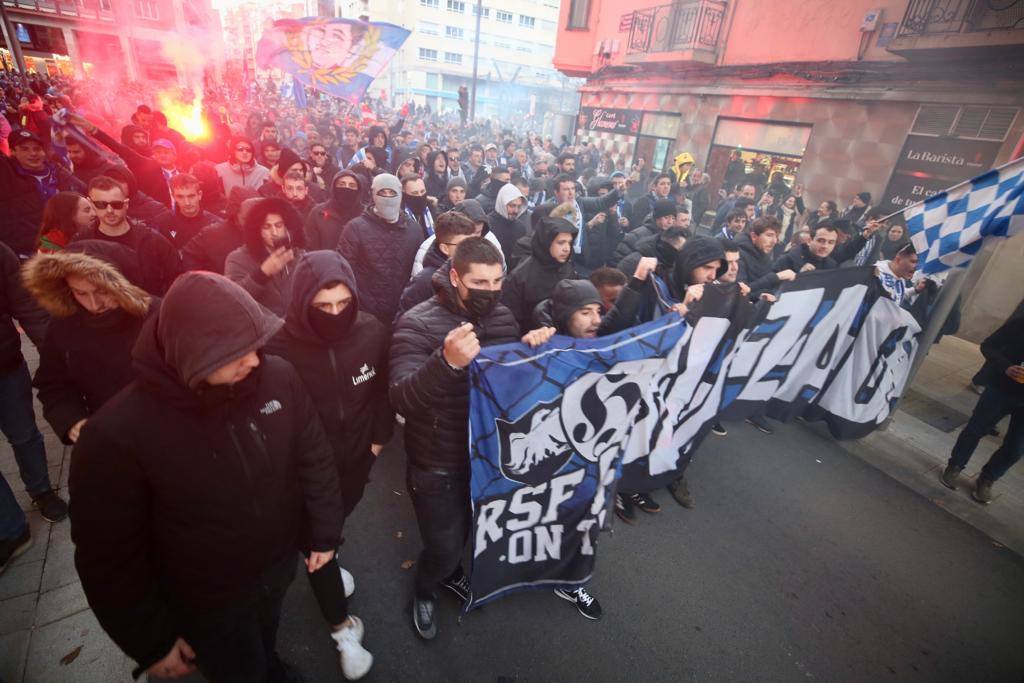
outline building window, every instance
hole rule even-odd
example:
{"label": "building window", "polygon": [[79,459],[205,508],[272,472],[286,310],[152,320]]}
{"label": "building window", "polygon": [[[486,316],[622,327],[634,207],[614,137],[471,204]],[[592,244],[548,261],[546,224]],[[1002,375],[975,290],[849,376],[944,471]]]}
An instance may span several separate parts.
{"label": "building window", "polygon": [[438,58],[438,54],[437,50],[425,48],[419,48],[419,58],[424,61],[436,62]]}
{"label": "building window", "polygon": [[526,28],[531,29],[535,27],[536,18],[525,15],[520,15],[519,20],[519,24],[521,28]]}
{"label": "building window", "polygon": [[440,25],[435,23],[429,22],[420,22],[418,25],[418,31],[425,35],[439,35],[440,29]]}
{"label": "building window", "polygon": [[461,0],[447,0],[447,10],[452,12],[459,13],[465,13],[465,2]]}
{"label": "building window", "polygon": [[459,53],[445,52],[445,63],[450,64],[462,65],[462,61],[463,55]]}
{"label": "building window", "polygon": [[570,29],[586,29],[588,25],[588,20],[590,0],[571,0],[567,28]]}
{"label": "building window", "polygon": [[100,11],[111,12],[112,10],[111,0],[100,0],[99,5]]}
{"label": "building window", "polygon": [[[490,8],[483,7],[481,13],[481,19],[490,19]],[[472,5],[472,12],[474,16],[477,14],[477,6],[474,2]]]}
{"label": "building window", "polygon": [[496,39],[495,43],[495,47],[505,49],[510,49],[512,48],[511,44],[503,41],[497,41]]}
{"label": "building window", "polygon": [[519,45],[516,48],[517,52],[530,53],[533,51],[532,50],[529,46]]}
{"label": "building window", "polygon": [[136,0],[135,5],[136,15],[141,18],[153,20],[159,20],[159,12],[157,2],[150,0]]}
{"label": "building window", "polygon": [[446,26],[446,37],[460,40],[464,39],[464,29],[458,27]]}
{"label": "building window", "polygon": [[504,23],[511,24],[513,20],[513,14],[510,12],[499,10],[496,13],[496,18],[499,23]]}
{"label": "building window", "polygon": [[424,7],[433,8],[438,8],[439,4],[439,0],[419,0],[419,4]]}

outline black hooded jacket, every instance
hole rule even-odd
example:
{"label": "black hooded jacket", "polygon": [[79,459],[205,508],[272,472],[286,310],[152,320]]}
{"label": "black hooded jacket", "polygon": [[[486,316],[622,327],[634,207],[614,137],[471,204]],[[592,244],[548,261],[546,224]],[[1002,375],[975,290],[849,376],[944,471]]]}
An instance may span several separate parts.
{"label": "black hooded jacket", "polygon": [[241,288],[212,273],[187,273],[175,283],[156,314],[143,325],[133,352],[134,381],[89,419],[74,450],[70,474],[71,532],[75,547],[75,565],[89,604],[104,630],[143,670],[166,655],[182,632],[182,612],[222,609],[256,600],[263,588],[261,574],[285,560],[293,567],[296,550],[330,551],[338,545],[343,519],[333,456],[312,401],[295,370],[283,359],[264,355],[258,368],[234,386],[209,387],[203,380],[213,369],[260,347],[280,329],[281,321],[256,304]]}
{"label": "black hooded jacket", "polygon": [[737,281],[748,285],[751,290],[751,296],[755,297],[764,292],[769,292],[777,288],[780,282],[779,277],[772,269],[772,254],[766,254],[753,243],[749,235],[743,234],[736,239],[735,243],[740,253],[737,276]]}
{"label": "black hooded jacket", "polygon": [[404,432],[406,451],[411,465],[440,468],[467,475],[470,465],[468,446],[469,397],[468,371],[452,369],[444,359],[442,352],[445,337],[453,329],[467,322],[472,323],[481,345],[486,346],[519,341],[518,324],[510,311],[500,303],[487,317],[471,321],[459,303],[457,293],[450,281],[450,266],[445,266],[437,270],[432,279],[435,295],[407,312],[398,322],[392,340],[390,355],[390,396],[392,405],[406,420]]}
{"label": "black hooded jacket", "polygon": [[271,277],[265,274],[261,267],[270,254],[260,233],[267,215],[274,213],[283,216],[296,261],[301,255],[305,242],[299,216],[285,199],[263,198],[245,216],[243,224],[243,245],[229,254],[225,262],[225,276],[241,285],[259,303],[280,317],[284,315],[291,300],[291,292],[295,267],[295,260]]}
{"label": "black hooded jacket", "polygon": [[[283,357],[295,367],[313,400],[333,449],[343,493],[350,489],[349,479],[355,479],[360,491],[372,463],[371,444],[386,444],[392,437],[394,418],[387,396],[387,381],[389,330],[373,316],[360,311],[357,284],[351,268],[341,255],[334,251],[308,252],[296,265],[291,299],[284,328],[267,344],[266,352]],[[340,282],[352,291],[355,315],[347,332],[339,339],[325,340],[311,326],[309,316],[313,297],[327,285]],[[347,514],[354,507],[356,500],[342,500]]]}
{"label": "black hooded jacket", "polygon": [[531,239],[531,256],[520,263],[505,281],[502,290],[502,301],[512,312],[524,333],[529,330],[534,309],[538,303],[551,296],[555,286],[560,281],[566,279],[575,279],[575,271],[571,262],[560,263],[551,256],[550,247],[558,234],[567,233],[575,237],[578,231],[575,225],[564,219],[550,217],[541,220]]}
{"label": "black hooded jacket", "polygon": [[128,219],[130,227],[128,232],[119,236],[110,236],[103,233],[98,226],[80,231],[71,241],[72,243],[84,240],[98,240],[110,242],[124,246],[134,251],[137,259],[138,284],[149,293],[161,297],[181,271],[181,262],[178,252],[167,238],[149,227]]}
{"label": "black hooded jacket", "polygon": [[434,170],[434,164],[437,157],[442,156],[445,160],[447,166],[448,158],[447,153],[441,149],[428,154],[426,162],[426,166],[424,178],[427,195],[439,199],[446,197],[447,191],[447,186],[450,179],[447,174],[444,176],[437,175]]}
{"label": "black hooded jacket", "polygon": [[419,225],[403,211],[399,212],[397,223],[388,223],[379,217],[370,206],[359,216],[353,219],[344,227],[337,249],[351,265],[362,292],[361,309],[386,324],[393,320],[416,255],[423,238]]}
{"label": "black hooded jacket", "polygon": [[[585,306],[591,304],[601,304],[601,298],[593,284],[588,280],[564,280],[556,286],[553,296],[537,305],[534,310],[533,319],[534,327],[554,326],[558,334],[570,335],[569,322],[573,314]],[[597,332],[597,336],[605,336],[625,330],[636,323],[638,308],[642,299],[641,293],[644,283],[634,278],[630,285],[624,288],[610,310],[602,317]]]}
{"label": "black hooded jacket", "polygon": [[[348,222],[363,213],[368,189],[365,176],[350,170],[344,170],[334,175],[328,190],[332,195],[327,201],[313,207],[305,221],[304,230],[307,248],[311,251],[336,249],[344,227]],[[333,189],[339,178],[345,176],[356,180],[359,190],[355,202],[343,206],[333,197]]]}
{"label": "black hooded jacket", "polygon": [[692,271],[698,267],[717,260],[719,264],[715,278],[719,278],[727,272],[728,267],[723,246],[717,239],[703,236],[696,236],[689,239],[676,257],[669,283],[673,295],[677,301],[683,301]]}
{"label": "black hooded jacket", "polygon": [[[108,242],[88,240],[75,243],[57,254],[38,254],[25,264],[23,277],[26,284],[37,300],[53,315],[40,351],[40,362],[33,381],[46,420],[64,443],[69,445],[68,432],[79,421],[87,418],[132,380],[131,351],[142,325],[158,308],[159,300],[151,297],[130,282],[135,267],[133,254],[126,247]],[[76,275],[99,287],[119,304],[116,309],[97,315],[89,313],[75,303],[64,280],[67,275]]]}

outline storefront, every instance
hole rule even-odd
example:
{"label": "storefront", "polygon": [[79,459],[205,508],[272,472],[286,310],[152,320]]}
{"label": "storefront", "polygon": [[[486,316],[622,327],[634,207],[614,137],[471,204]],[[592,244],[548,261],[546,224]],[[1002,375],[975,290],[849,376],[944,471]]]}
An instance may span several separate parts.
{"label": "storefront", "polygon": [[782,173],[787,184],[793,188],[813,127],[805,124],[720,117],[715,128],[705,169],[710,176],[710,193],[715,194],[720,188],[730,192],[732,187],[750,176],[762,191],[774,173]]}
{"label": "storefront", "polygon": [[641,127],[642,112],[632,110],[597,107],[581,107],[576,121],[576,144],[587,141],[596,143],[603,153],[607,153],[624,168],[631,163],[636,145],[636,139]]}
{"label": "storefront", "polygon": [[647,169],[656,171],[667,170],[672,160],[670,153],[674,146],[682,118],[681,114],[645,111],[643,115],[632,164],[637,165],[642,158],[645,162]]}

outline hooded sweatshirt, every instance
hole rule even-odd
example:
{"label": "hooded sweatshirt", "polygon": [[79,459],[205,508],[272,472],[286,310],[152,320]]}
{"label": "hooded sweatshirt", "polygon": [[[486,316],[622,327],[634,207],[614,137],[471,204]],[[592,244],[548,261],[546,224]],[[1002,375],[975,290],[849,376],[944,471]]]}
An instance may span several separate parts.
{"label": "hooded sweatshirt", "polygon": [[676,258],[671,278],[670,287],[672,295],[677,302],[684,299],[692,271],[696,268],[716,260],[720,261],[715,278],[719,278],[728,271],[728,265],[723,247],[717,239],[703,236],[695,236],[688,240]]}
{"label": "hooded sweatshirt", "polygon": [[521,191],[515,186],[510,183],[502,187],[497,194],[494,206],[494,212],[488,215],[488,222],[491,230],[498,239],[503,253],[513,253],[516,241],[526,236],[529,217],[529,213],[525,209],[525,205],[515,220],[509,220],[507,209],[508,203],[524,197]]}
{"label": "hooded sweatshirt", "polygon": [[445,197],[450,177],[450,171],[446,170],[443,174],[437,174],[434,170],[434,166],[437,156],[444,157],[447,169],[448,158],[447,153],[441,149],[427,154],[425,173],[424,177],[427,195],[440,199]]}
{"label": "hooded sweatshirt", "polygon": [[[343,170],[334,175],[329,187],[330,199],[313,207],[306,219],[304,227],[307,248],[311,251],[328,249],[332,250],[336,248],[344,227],[348,222],[362,213],[365,207],[368,184],[365,177],[351,170]],[[358,189],[353,192],[337,188],[336,183],[342,177],[350,177],[356,181]]]}
{"label": "hooded sweatshirt", "polygon": [[267,276],[261,268],[270,253],[261,236],[261,229],[268,214],[279,214],[284,221],[289,235],[290,245],[297,260],[301,256],[305,242],[300,220],[298,215],[286,200],[275,198],[267,198],[258,201],[246,215],[243,225],[243,245],[229,254],[225,262],[225,276],[241,285],[258,302],[278,315],[284,315],[291,297],[291,291],[295,265],[294,261],[272,276]]}
{"label": "hooded sweatshirt", "polygon": [[[131,282],[136,266],[131,250],[120,245],[96,240],[87,240],[75,243],[59,253],[37,254],[24,265],[23,277],[26,287],[52,317],[45,340],[40,350],[40,362],[34,380],[45,418],[62,441],[69,445],[68,432],[79,420],[86,419],[132,380],[131,351],[144,321],[156,310],[159,301]],[[99,314],[90,313],[77,304],[65,280],[68,275],[78,276],[112,297],[118,308]]]}
{"label": "hooded sweatshirt", "polygon": [[559,263],[550,253],[551,245],[559,234],[566,233],[575,237],[578,231],[576,227],[565,218],[548,218],[542,220],[533,234],[531,242],[531,256],[520,263],[504,283],[502,293],[502,301],[512,312],[524,333],[529,330],[533,311],[537,304],[551,296],[555,286],[560,281],[566,279],[575,279],[575,272],[571,260],[565,263]]}
{"label": "hooded sweatshirt", "polygon": [[[392,436],[394,417],[387,396],[387,366],[390,331],[373,316],[359,310],[358,288],[352,269],[342,256],[334,251],[316,251],[305,254],[296,265],[293,289],[284,328],[268,343],[267,352],[283,357],[295,367],[314,402],[334,452],[346,515],[350,513],[360,497],[370,469],[375,459],[370,450],[371,444],[386,444]],[[327,318],[313,309],[311,303],[316,294],[328,284],[341,282],[352,292],[353,300],[340,315]],[[317,315],[338,325],[328,339],[316,330],[311,318]]]}
{"label": "hooded sweatshirt", "polygon": [[294,571],[296,545],[306,528],[304,548],[320,551],[333,550],[339,541],[343,517],[334,460],[317,414],[299,377],[287,362],[269,355],[238,384],[210,387],[204,380],[212,371],[263,346],[280,328],[283,322],[262,308],[239,286],[214,273],[186,273],[173,284],[159,309],[143,326],[133,351],[134,381],[89,419],[75,448],[70,477],[75,564],[87,598],[101,626],[143,670],[166,655],[181,632],[180,614],[250,604],[267,589],[269,570],[276,569],[273,590],[284,590]]}

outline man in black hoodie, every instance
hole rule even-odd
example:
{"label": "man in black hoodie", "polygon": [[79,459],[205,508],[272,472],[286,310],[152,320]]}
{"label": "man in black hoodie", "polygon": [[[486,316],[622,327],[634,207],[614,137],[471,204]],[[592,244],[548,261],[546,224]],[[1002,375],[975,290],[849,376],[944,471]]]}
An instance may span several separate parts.
{"label": "man in black hoodie", "polygon": [[416,514],[424,548],[417,562],[413,611],[414,627],[423,639],[435,638],[437,627],[435,587],[440,583],[464,601],[470,598],[469,583],[460,564],[471,521],[469,489],[470,469],[468,446],[469,389],[467,368],[483,346],[513,342],[519,339],[518,325],[512,313],[499,302],[503,276],[502,259],[496,248],[481,237],[470,237],[457,246],[450,265],[438,270],[433,277],[435,296],[411,309],[398,320],[390,352],[390,402],[405,419],[405,445],[408,456],[407,485]]}
{"label": "man in black hoodie", "polygon": [[[373,316],[360,311],[357,285],[351,267],[337,251],[316,251],[305,254],[296,265],[291,299],[283,328],[265,348],[268,353],[283,357],[294,366],[306,387],[320,416],[333,451],[345,517],[350,515],[361,498],[375,460],[392,436],[394,415],[387,398],[387,374],[389,330]],[[311,573],[310,581],[324,617],[335,634],[360,621],[349,615],[345,598],[349,589],[339,590],[339,569],[332,566],[333,574],[324,578]],[[361,647],[347,646],[337,636],[338,647],[347,679],[356,678],[365,673],[372,661]]]}
{"label": "man in black hoodie", "polygon": [[980,471],[972,497],[981,504],[988,504],[993,500],[992,487],[1024,454],[1024,317],[1018,316],[1009,319],[981,344],[981,351],[987,363],[991,380],[978,400],[970,419],[958,438],[941,478],[944,485],[955,490],[958,477],[969,461],[981,438],[989,434],[999,421],[1009,414],[1010,423],[1002,444]]}
{"label": "man in black hoodie", "polygon": [[313,207],[305,221],[304,229],[307,247],[311,251],[337,248],[344,225],[364,211],[367,183],[365,177],[350,170],[345,170],[338,173],[333,177],[330,189],[330,199]]}
{"label": "man in black hoodie", "polygon": [[531,255],[519,264],[505,282],[502,292],[502,302],[512,311],[523,333],[528,331],[535,305],[550,297],[557,282],[566,279],[577,279],[571,260],[572,245],[578,231],[575,225],[563,218],[547,218],[541,219],[531,238]]}
{"label": "man in black hoodie", "polygon": [[199,668],[210,682],[279,680],[287,669],[273,650],[283,597],[295,573],[295,549],[310,551],[306,569],[313,573],[331,561],[339,541],[343,517],[334,458],[316,410],[295,370],[284,360],[258,353],[283,324],[231,281],[211,273],[185,273],[168,291],[159,311],[145,323],[133,352],[136,379],[90,418],[75,447],[70,476],[75,564],[89,603],[107,634],[144,670],[158,677],[177,678]]}

